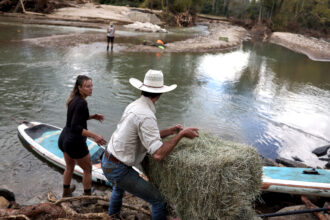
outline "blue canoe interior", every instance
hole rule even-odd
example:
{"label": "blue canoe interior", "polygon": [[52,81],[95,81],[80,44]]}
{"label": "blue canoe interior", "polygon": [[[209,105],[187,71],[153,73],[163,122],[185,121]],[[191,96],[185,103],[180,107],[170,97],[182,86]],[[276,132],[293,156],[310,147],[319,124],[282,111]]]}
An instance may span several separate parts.
{"label": "blue canoe interior", "polygon": [[[18,127],[18,134],[24,146],[36,153],[43,159],[44,159],[58,167],[64,170],[65,166],[64,157],[62,152],[58,146],[58,140],[62,129],[46,124],[38,124],[31,126],[23,124]],[[93,166],[93,182],[99,182],[103,184],[110,185],[106,180],[100,167],[101,157],[104,151],[104,149],[91,140],[87,139],[87,145],[90,153]],[[81,176],[82,172],[78,170],[75,170],[75,174]]]}
{"label": "blue canoe interior", "polygon": [[321,183],[329,184],[330,182],[330,172],[329,170],[319,169],[314,169],[315,173],[308,174],[306,171],[312,171],[312,169],[304,168],[279,167],[264,167],[263,171],[265,176],[269,177],[273,179],[287,180],[296,181],[308,182]]}

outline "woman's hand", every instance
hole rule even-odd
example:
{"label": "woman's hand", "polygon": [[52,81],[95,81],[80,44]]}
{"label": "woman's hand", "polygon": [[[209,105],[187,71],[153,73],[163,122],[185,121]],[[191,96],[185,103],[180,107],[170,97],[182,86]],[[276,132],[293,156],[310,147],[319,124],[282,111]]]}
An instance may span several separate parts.
{"label": "woman's hand", "polygon": [[104,118],[104,115],[99,114],[95,114],[91,116],[91,118],[97,120],[101,122],[103,122]]}
{"label": "woman's hand", "polygon": [[95,135],[93,138],[94,140],[99,146],[107,144],[107,143],[102,136],[98,135]]}

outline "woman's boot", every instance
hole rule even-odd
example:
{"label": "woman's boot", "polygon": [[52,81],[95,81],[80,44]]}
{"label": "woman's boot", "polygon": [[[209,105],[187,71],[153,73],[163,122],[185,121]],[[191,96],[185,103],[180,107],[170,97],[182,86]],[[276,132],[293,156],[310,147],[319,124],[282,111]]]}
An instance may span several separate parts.
{"label": "woman's boot", "polygon": [[90,196],[92,195],[92,192],[91,191],[93,190],[89,189],[85,189],[83,195]]}
{"label": "woman's boot", "polygon": [[69,186],[71,185],[64,185],[63,188],[63,192],[62,197],[70,197],[72,196],[72,192],[74,192],[76,188],[76,186],[74,185]]}

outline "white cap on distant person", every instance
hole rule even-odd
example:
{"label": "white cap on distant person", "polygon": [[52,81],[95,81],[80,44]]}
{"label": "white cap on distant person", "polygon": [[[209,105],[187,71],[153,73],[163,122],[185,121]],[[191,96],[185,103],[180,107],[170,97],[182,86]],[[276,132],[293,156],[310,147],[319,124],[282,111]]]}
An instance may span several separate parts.
{"label": "white cap on distant person", "polygon": [[132,86],[142,91],[148,92],[151,93],[163,93],[168,92],[173,90],[178,86],[175,84],[168,86],[164,85],[163,73],[159,70],[154,70],[150,69],[145,75],[143,83],[139,80],[135,78],[130,78],[129,81]]}

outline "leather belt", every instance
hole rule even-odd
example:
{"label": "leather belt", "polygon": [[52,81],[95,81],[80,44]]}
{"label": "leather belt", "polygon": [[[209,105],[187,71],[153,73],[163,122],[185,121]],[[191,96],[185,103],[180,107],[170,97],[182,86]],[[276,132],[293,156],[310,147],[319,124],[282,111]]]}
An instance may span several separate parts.
{"label": "leather belt", "polygon": [[120,161],[115,157],[111,154],[109,154],[106,150],[105,153],[105,157],[110,161],[120,163],[122,162]]}

